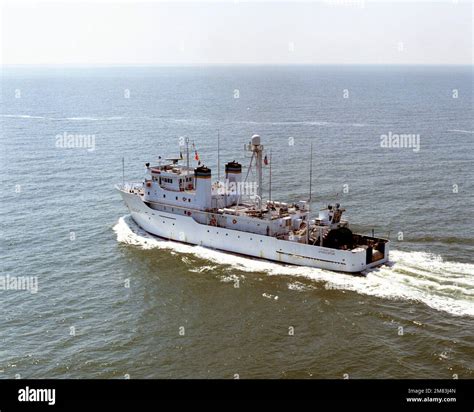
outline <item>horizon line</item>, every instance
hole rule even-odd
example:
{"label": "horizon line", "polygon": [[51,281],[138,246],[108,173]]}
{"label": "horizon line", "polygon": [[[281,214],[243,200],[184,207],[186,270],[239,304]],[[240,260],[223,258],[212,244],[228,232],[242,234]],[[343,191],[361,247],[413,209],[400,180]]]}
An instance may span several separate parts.
{"label": "horizon line", "polygon": [[130,63],[45,63],[5,63],[1,63],[0,68],[26,68],[30,67],[49,68],[99,68],[122,67],[144,68],[161,67],[212,67],[235,66],[261,66],[274,67],[278,66],[282,67],[287,66],[469,66],[474,67],[474,62],[468,63],[377,63],[343,63],[339,62],[321,63],[237,63],[233,62],[227,63],[176,63],[140,63],[136,64]]}

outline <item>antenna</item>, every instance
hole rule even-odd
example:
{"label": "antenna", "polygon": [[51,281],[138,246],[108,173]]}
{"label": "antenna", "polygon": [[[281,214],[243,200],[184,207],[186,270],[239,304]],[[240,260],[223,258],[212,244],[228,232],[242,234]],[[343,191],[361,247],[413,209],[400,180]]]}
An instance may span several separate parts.
{"label": "antenna", "polygon": [[306,225],[306,243],[309,244],[310,238],[310,212],[311,208],[312,188],[312,171],[313,149],[313,143],[311,140],[310,147],[310,158],[309,179],[309,190],[308,211],[308,217]]}
{"label": "antenna", "polygon": [[186,175],[190,174],[189,173],[189,137],[187,137],[185,138],[186,146],[186,151],[187,161],[186,165],[187,165],[186,171]]}
{"label": "antenna", "polygon": [[308,203],[310,203],[312,198],[312,169],[313,151],[313,143],[311,140],[310,149],[310,159],[309,178],[309,198]]}
{"label": "antenna", "polygon": [[220,135],[219,130],[218,128],[217,135],[217,161],[218,177],[218,181],[220,181]]}
{"label": "antenna", "polygon": [[122,157],[122,186],[124,189],[124,157]]}
{"label": "antenna", "polygon": [[269,174],[269,199],[271,202],[272,198],[272,151],[270,148],[270,156],[269,163],[270,161]]}

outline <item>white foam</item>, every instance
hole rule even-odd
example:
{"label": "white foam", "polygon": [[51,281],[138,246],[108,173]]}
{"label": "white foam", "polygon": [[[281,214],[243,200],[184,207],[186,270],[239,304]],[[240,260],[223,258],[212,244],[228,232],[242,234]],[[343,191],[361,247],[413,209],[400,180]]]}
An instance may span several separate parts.
{"label": "white foam", "polygon": [[448,132],[459,133],[463,133],[474,134],[474,131],[458,129],[451,129],[453,130],[448,130]]}
{"label": "white foam", "polygon": [[243,280],[246,277],[242,276],[238,276],[234,274],[230,274],[232,275],[226,275],[220,276],[220,278],[221,282],[226,283],[231,283],[238,284],[238,283],[242,277]]}
{"label": "white foam", "polygon": [[22,115],[8,115],[2,114],[1,117],[12,118],[30,119],[44,119],[44,117],[40,116]]}
{"label": "white foam", "polygon": [[305,121],[247,121],[238,121],[235,123],[239,123],[255,125],[260,125],[283,126],[293,126],[291,125],[300,126],[331,126],[337,126],[367,127],[369,125],[362,123],[343,123],[323,121],[314,121],[309,120]]}
{"label": "white foam", "polygon": [[0,117],[10,118],[27,119],[35,119],[58,120],[81,121],[97,121],[106,120],[104,121],[111,120],[120,120],[124,118],[120,116],[100,117],[68,117],[64,118],[48,117],[41,116],[23,115],[16,115],[0,114]]}
{"label": "white foam", "polygon": [[92,121],[111,120],[119,120],[123,118],[119,116],[112,116],[110,117],[69,117],[62,119],[53,119],[56,120],[64,120],[83,121]]}
{"label": "white foam", "polygon": [[[429,253],[394,251],[390,251],[390,265],[366,271],[365,276],[357,276],[333,272],[315,268],[291,266],[239,256],[197,246],[193,246],[159,239],[149,234],[137,226],[129,215],[119,219],[114,228],[119,242],[137,246],[144,249],[162,248],[181,253],[190,253],[219,265],[230,265],[233,269],[248,272],[263,272],[270,275],[301,277],[324,283],[326,288],[353,291],[361,294],[391,299],[421,302],[434,309],[460,316],[474,316],[474,264],[443,261],[441,257]],[[299,287],[290,287],[294,290]]]}
{"label": "white foam", "polygon": [[263,293],[262,296],[268,299],[278,300],[278,296],[267,293]]}
{"label": "white foam", "polygon": [[192,268],[188,270],[191,272],[200,273],[212,271],[216,269],[218,267],[214,265],[209,265],[207,266],[201,266],[197,268]]}
{"label": "white foam", "polygon": [[254,125],[259,125],[282,126],[291,126],[295,125],[312,126],[325,126],[338,125],[337,123],[333,123],[325,121],[238,121],[237,123],[249,124]]}
{"label": "white foam", "polygon": [[317,289],[317,287],[313,285],[309,285],[302,283],[298,281],[294,281],[287,284],[289,290],[291,290],[300,292],[304,292],[313,290]]}

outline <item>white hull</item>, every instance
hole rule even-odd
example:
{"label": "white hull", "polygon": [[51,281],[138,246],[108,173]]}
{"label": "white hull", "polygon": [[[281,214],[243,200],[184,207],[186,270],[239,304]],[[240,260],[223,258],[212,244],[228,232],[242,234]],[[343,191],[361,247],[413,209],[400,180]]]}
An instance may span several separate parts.
{"label": "white hull", "polygon": [[366,263],[366,250],[353,251],[333,249],[278,239],[274,237],[256,234],[198,223],[190,216],[169,213],[153,209],[147,206],[138,195],[119,190],[135,222],[142,228],[152,234],[163,238],[235,253],[289,264],[313,267],[341,272],[357,273],[369,268],[383,264],[388,260],[389,250],[388,242],[386,243],[383,258],[374,262]]}

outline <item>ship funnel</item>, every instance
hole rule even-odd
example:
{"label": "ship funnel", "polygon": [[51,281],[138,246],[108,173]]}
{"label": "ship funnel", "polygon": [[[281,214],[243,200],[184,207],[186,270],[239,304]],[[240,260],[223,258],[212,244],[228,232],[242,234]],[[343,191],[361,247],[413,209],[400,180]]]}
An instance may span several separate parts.
{"label": "ship funnel", "polygon": [[241,185],[241,180],[242,165],[235,161],[231,161],[233,162],[228,162],[225,166],[225,175],[227,187],[228,195],[226,198],[226,207],[236,203],[240,195]]}
{"label": "ship funnel", "polygon": [[226,178],[229,178],[230,175],[235,174],[241,174],[242,168],[241,164],[237,162],[233,161],[232,162],[228,162],[225,166]]}
{"label": "ship funnel", "polygon": [[211,206],[212,189],[211,180],[211,169],[204,166],[201,166],[194,169],[195,183],[196,196],[196,200],[199,205],[205,209],[209,209]]}
{"label": "ship funnel", "polygon": [[194,173],[196,178],[210,179],[211,177],[211,169],[205,166],[200,166],[194,169]]}

